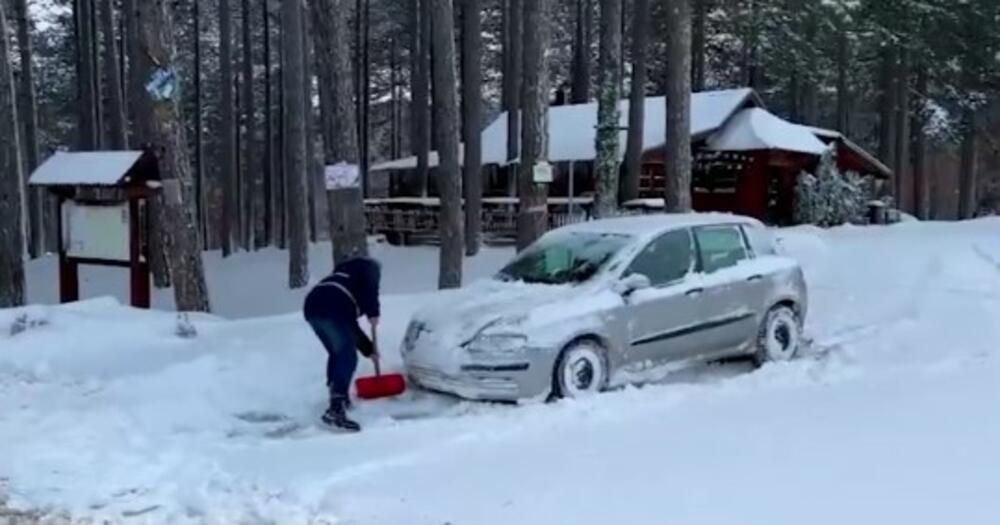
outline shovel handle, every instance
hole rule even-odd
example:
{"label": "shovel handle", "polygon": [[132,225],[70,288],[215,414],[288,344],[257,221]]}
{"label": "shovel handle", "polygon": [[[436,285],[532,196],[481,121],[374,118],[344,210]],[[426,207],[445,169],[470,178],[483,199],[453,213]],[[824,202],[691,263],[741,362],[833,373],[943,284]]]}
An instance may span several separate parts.
{"label": "shovel handle", "polygon": [[378,352],[377,335],[377,325],[371,325],[372,339],[372,345],[374,352],[371,359],[372,359],[374,365],[376,376],[381,376],[380,363],[380,357]]}

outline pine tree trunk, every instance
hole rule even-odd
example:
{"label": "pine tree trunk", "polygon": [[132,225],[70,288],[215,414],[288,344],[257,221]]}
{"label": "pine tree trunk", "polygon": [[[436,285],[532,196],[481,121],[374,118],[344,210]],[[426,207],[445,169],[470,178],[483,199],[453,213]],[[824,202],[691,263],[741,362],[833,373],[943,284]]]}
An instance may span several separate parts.
{"label": "pine tree trunk", "polygon": [[362,184],[362,195],[368,195],[370,191],[369,170],[371,153],[370,149],[371,135],[371,124],[370,120],[371,102],[370,19],[370,0],[364,0],[363,17],[364,24],[362,32],[363,50],[361,58],[362,62],[362,88],[360,97],[361,103],[361,110],[362,132],[360,139],[360,168]]}
{"label": "pine tree trunk", "polygon": [[288,212],[286,172],[287,164],[285,158],[287,154],[285,143],[287,139],[286,118],[284,77],[286,76],[284,37],[284,26],[279,9],[279,14],[277,26],[279,47],[278,52],[278,73],[276,82],[278,87],[275,145],[274,191],[276,224],[276,243],[279,249],[285,250],[288,246]]}
{"label": "pine tree trunk", "polygon": [[621,52],[621,32],[622,4],[621,0],[601,0],[600,4],[598,94],[598,112],[595,145],[596,190],[594,212],[596,218],[603,218],[613,216],[618,206],[619,153],[620,149],[619,138],[620,114],[618,106],[620,95],[621,79],[619,75],[622,59]]}
{"label": "pine tree trunk", "polygon": [[[400,85],[399,52],[396,34],[394,34],[390,36],[390,50],[389,54],[391,113],[390,124],[391,129],[390,150],[390,157],[396,159],[401,157],[401,144],[400,129],[401,125],[400,104],[400,96],[399,91]],[[390,195],[392,191],[390,187]]]}
{"label": "pine tree trunk", "polygon": [[441,245],[439,271],[439,289],[457,288],[461,286],[463,253],[462,190],[462,173],[459,164],[459,109],[457,87],[455,41],[453,29],[454,13],[452,0],[433,0],[434,24],[433,42],[434,104],[437,125],[439,161],[436,179],[441,201],[439,223]]}
{"label": "pine tree trunk", "polygon": [[462,185],[464,191],[465,217],[465,253],[469,256],[475,256],[480,250],[482,223],[482,202],[483,186],[481,130],[482,116],[482,53],[481,0],[466,0],[462,6],[462,40],[463,44],[462,61],[462,93],[464,155]]}
{"label": "pine tree trunk", "polygon": [[959,197],[958,202],[958,218],[962,220],[972,218],[976,211],[976,201],[977,173],[978,166],[976,136],[977,132],[976,109],[969,104],[962,110],[962,137],[960,149]]}
{"label": "pine tree trunk", "polygon": [[430,109],[429,105],[430,87],[429,63],[430,45],[430,19],[431,11],[430,4],[432,0],[412,0],[415,4],[415,11],[416,17],[414,27],[416,35],[416,44],[411,50],[413,64],[412,81],[412,91],[413,95],[411,115],[414,125],[411,143],[413,150],[417,157],[416,177],[418,186],[422,195],[427,195],[429,170],[428,159],[431,146]]}
{"label": "pine tree trunk", "polygon": [[105,136],[104,115],[104,99],[100,65],[101,64],[100,51],[100,38],[98,18],[97,0],[88,0],[89,4],[91,43],[90,51],[94,74],[93,78],[95,98],[95,110],[96,120],[95,124],[97,144],[96,149],[100,150],[105,148],[107,141]]}
{"label": "pine tree trunk", "polygon": [[220,169],[223,206],[221,240],[222,253],[225,258],[233,253],[235,240],[239,238],[240,222],[237,163],[236,138],[237,126],[233,83],[234,79],[232,51],[232,15],[229,0],[219,0],[219,35],[220,75],[219,88],[221,92],[221,112],[222,116],[217,133],[221,135],[220,145],[221,149]]}
{"label": "pine tree trunk", "polygon": [[[896,100],[895,78],[896,74],[896,61],[895,46],[886,44],[881,51],[881,61],[879,115],[879,144],[878,151],[880,159],[887,164],[895,172],[897,168],[894,164],[895,160],[896,122],[895,116]],[[894,173],[894,177],[898,177],[898,173]]]}
{"label": "pine tree trunk", "polygon": [[895,181],[896,185],[895,192],[899,208],[903,210],[913,210],[916,206],[911,206],[904,200],[906,196],[907,178],[909,174],[909,154],[908,149],[910,137],[909,126],[909,90],[910,64],[909,51],[901,46],[899,54],[899,65],[897,71],[896,86],[896,97],[897,105],[895,115],[896,122],[895,129],[894,165],[896,172]]}
{"label": "pine tree trunk", "polygon": [[807,62],[804,73],[803,90],[803,122],[809,125],[818,125],[819,105],[819,88],[817,80],[818,73],[817,69],[818,53],[816,49],[816,36],[818,29],[818,22],[814,11],[810,11],[807,15],[804,32],[807,46],[806,52]]}
{"label": "pine tree trunk", "polygon": [[264,160],[261,167],[263,174],[262,189],[264,214],[264,246],[273,245],[275,236],[275,205],[274,200],[273,181],[275,173],[274,167],[273,112],[271,62],[271,40],[270,17],[268,0],[261,0],[262,26],[263,30],[265,99],[264,104],[265,117],[264,150]]}
{"label": "pine tree trunk", "polygon": [[194,130],[195,134],[194,147],[194,174],[196,194],[195,201],[202,239],[203,247],[207,249],[210,245],[209,239],[208,216],[205,207],[205,197],[206,189],[204,173],[203,150],[203,101],[201,51],[201,13],[199,0],[192,0],[192,13],[194,40],[194,73],[195,111]]}
{"label": "pine tree trunk", "polygon": [[787,94],[788,98],[788,109],[789,117],[792,122],[803,122],[801,98],[802,90],[799,71],[793,70],[789,79],[789,85]]}
{"label": "pine tree trunk", "polygon": [[911,132],[912,142],[913,172],[913,187],[916,216],[922,220],[930,219],[929,202],[931,197],[926,164],[926,138],[925,131],[927,115],[924,103],[928,88],[928,75],[927,66],[920,64],[916,79],[916,98],[912,115],[912,128]]}
{"label": "pine tree trunk", "polygon": [[690,131],[691,91],[690,87],[691,75],[691,13],[689,1],[676,1],[671,3],[668,9],[667,26],[668,39],[667,44],[667,85],[666,98],[668,106],[666,113],[666,176],[665,211],[670,212],[691,212],[691,180],[692,160]]}
{"label": "pine tree trunk", "polygon": [[[129,105],[133,115],[132,129],[134,142],[142,148],[151,145],[154,139],[154,123],[150,117],[154,112],[151,99],[145,89],[145,83],[154,67],[143,43],[143,36],[140,32],[140,0],[124,0],[123,10],[129,22],[127,26],[130,43],[127,47],[129,51],[128,94]],[[148,200],[147,206],[150,223],[149,257],[154,286],[160,289],[168,288],[171,284],[170,265],[168,260],[167,219],[161,193]]]}
{"label": "pine tree trunk", "polygon": [[79,116],[78,129],[79,149],[85,151],[99,149],[100,136],[98,105],[98,95],[96,91],[97,78],[96,65],[93,52],[95,33],[92,21],[93,0],[75,0],[76,11],[75,16],[78,35],[77,48],[79,67],[78,85],[80,90],[80,101],[78,106]]}
{"label": "pine tree trunk", "polygon": [[[20,136],[23,155],[25,183],[29,175],[38,167],[38,128],[37,105],[32,59],[33,51],[30,35],[30,29],[26,0],[13,0],[14,15],[16,19],[20,66],[20,86],[18,90],[18,114],[23,125],[20,130],[24,133]],[[40,188],[25,188],[27,202],[29,254],[32,258],[37,258],[45,251],[46,239],[44,212],[49,200],[45,190]]]}
{"label": "pine tree trunk", "polygon": [[507,160],[515,160],[519,158],[520,118],[522,109],[522,92],[524,88],[523,57],[522,43],[529,37],[522,31],[524,7],[526,0],[509,0],[508,9],[508,27],[509,35],[505,36],[508,49],[504,50],[508,59],[507,68],[503,73],[503,89],[507,92],[508,108],[507,149]]}
{"label": "pine tree trunk", "polygon": [[571,102],[575,104],[585,103],[590,100],[591,84],[591,58],[593,5],[592,0],[576,0],[576,16],[573,49],[573,54],[571,92]]}
{"label": "pine tree trunk", "polygon": [[523,126],[521,130],[521,162],[518,168],[518,187],[519,205],[517,223],[517,250],[522,250],[539,238],[548,229],[547,186],[542,183],[535,183],[533,175],[535,164],[540,161],[546,161],[548,156],[547,110],[548,106],[548,67],[545,53],[552,28],[550,18],[551,0],[523,1],[523,69],[520,82],[523,117]]}
{"label": "pine tree trunk", "polygon": [[26,300],[25,289],[23,215],[24,196],[19,126],[9,43],[6,13],[6,2],[0,2],[0,309],[24,305]]}
{"label": "pine tree trunk", "polygon": [[[757,10],[753,1],[751,1],[748,8],[749,12],[747,18],[747,23],[741,51],[740,64],[739,68],[742,78],[743,85],[749,87],[756,88],[759,80],[760,73],[758,70],[757,57],[758,49],[759,31],[757,19]],[[669,21],[670,15],[668,15],[668,28],[672,22]]]}
{"label": "pine tree trunk", "polygon": [[[321,99],[321,110],[324,116],[322,129],[325,164],[330,165],[344,163],[357,166],[359,157],[358,137],[356,123],[356,106],[353,95],[354,84],[351,75],[350,44],[346,17],[340,15],[347,7],[348,0],[315,0],[312,5],[313,24],[318,58],[318,74],[321,83],[329,87],[328,96]],[[367,254],[367,244],[363,197],[361,187],[334,189],[328,192],[330,232],[334,264],[353,257]]]}
{"label": "pine tree trunk", "polygon": [[[193,180],[187,142],[178,98],[154,103],[147,92],[140,95],[148,100],[143,106],[151,112],[138,117],[148,123],[150,141],[159,160],[160,174],[166,185],[176,185],[175,195],[165,190],[162,200],[166,249],[174,289],[175,303],[178,311],[210,311],[210,305],[201,256],[201,245],[193,193]],[[139,52],[149,58],[142,62],[143,69],[140,73],[143,78],[150,78],[155,67],[170,69],[174,68],[175,46],[174,40],[175,30],[172,19],[172,3],[168,0],[144,0],[139,2],[138,29],[141,43]]]}
{"label": "pine tree trunk", "polygon": [[282,46],[284,58],[283,67],[283,96],[285,140],[285,176],[287,204],[287,227],[289,258],[289,285],[293,290],[306,286],[309,280],[308,251],[307,189],[308,185],[306,150],[306,105],[303,99],[304,88],[305,53],[303,42],[304,19],[302,1],[295,0],[282,2]]}
{"label": "pine tree trunk", "polygon": [[115,150],[123,150],[128,147],[127,140],[125,115],[118,47],[115,35],[114,4],[113,0],[102,0],[101,13],[101,20],[104,57],[103,62],[107,96],[109,104],[107,108],[109,148]]}
{"label": "pine tree trunk", "polygon": [[243,129],[242,145],[243,149],[242,175],[241,179],[242,185],[241,192],[243,199],[241,206],[245,219],[242,225],[242,244],[247,250],[257,246],[256,235],[263,222],[258,219],[260,213],[257,196],[260,188],[260,172],[257,155],[256,103],[254,99],[254,65],[252,27],[253,14],[250,0],[241,0],[242,30],[242,94],[241,98]]}
{"label": "pine tree trunk", "polygon": [[[705,88],[706,41],[707,9],[707,0],[693,0],[692,55],[692,89],[696,92],[703,91]],[[637,16],[639,12],[638,2],[648,0],[636,0],[636,12]],[[648,18],[648,7],[644,11]],[[635,23],[638,28],[639,24],[637,20]]]}
{"label": "pine tree trunk", "polygon": [[304,21],[303,44],[305,51],[304,81],[306,112],[306,150],[309,194],[309,220],[310,242],[317,242],[329,235],[326,220],[328,216],[326,191],[324,185],[323,167],[316,151],[316,112],[314,102],[315,53],[312,34],[314,34],[311,18],[304,12]]}
{"label": "pine tree trunk", "polygon": [[632,71],[627,139],[625,161],[625,171],[621,186],[621,200],[626,201],[638,198],[642,159],[645,97],[646,97],[648,41],[649,25],[649,0],[635,0],[634,6],[631,53],[632,57]]}
{"label": "pine tree trunk", "polygon": [[[137,59],[135,55],[138,41],[136,30],[136,11],[135,0],[121,0],[122,38],[123,43],[120,50],[125,66],[123,75],[124,93],[128,142],[132,148],[141,148],[141,140],[137,138],[136,106],[135,95],[137,84],[136,65]],[[193,2],[193,6],[197,6],[199,2]]]}
{"label": "pine tree trunk", "polygon": [[850,94],[848,80],[848,70],[850,58],[850,45],[846,29],[842,25],[838,27],[837,40],[837,70],[836,93],[837,130],[847,136],[851,136],[850,123]]}

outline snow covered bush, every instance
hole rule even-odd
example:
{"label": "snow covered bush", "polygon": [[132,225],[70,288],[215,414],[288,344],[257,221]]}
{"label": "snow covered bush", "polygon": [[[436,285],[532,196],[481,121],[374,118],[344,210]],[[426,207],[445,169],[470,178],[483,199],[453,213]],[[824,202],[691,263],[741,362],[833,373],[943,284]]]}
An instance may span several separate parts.
{"label": "snow covered bush", "polygon": [[[0,312],[0,337],[5,331],[8,336],[13,337],[32,329],[47,326],[49,323],[47,311],[39,307],[31,306],[28,307],[8,310]],[[7,329],[3,329],[6,325]]]}
{"label": "snow covered bush", "polygon": [[175,333],[179,338],[189,339],[197,337],[197,330],[187,313],[179,313],[177,316],[177,321]]}
{"label": "snow covered bush", "polygon": [[1000,215],[1000,179],[988,181],[982,188],[977,212],[976,216],[989,216]]}
{"label": "snow covered bush", "polygon": [[798,177],[796,188],[795,218],[798,223],[813,224],[826,227],[849,223],[857,223],[864,222],[867,206],[874,193],[874,185],[867,179],[854,172],[841,173],[837,166],[834,150],[829,150],[822,155],[815,174],[803,172]]}

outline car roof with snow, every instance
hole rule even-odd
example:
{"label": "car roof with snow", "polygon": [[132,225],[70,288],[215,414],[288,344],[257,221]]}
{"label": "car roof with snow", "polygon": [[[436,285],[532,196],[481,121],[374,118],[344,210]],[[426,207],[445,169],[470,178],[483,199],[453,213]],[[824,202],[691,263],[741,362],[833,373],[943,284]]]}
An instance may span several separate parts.
{"label": "car roof with snow", "polygon": [[668,230],[687,227],[727,224],[744,224],[756,226],[763,226],[761,222],[753,218],[739,215],[724,213],[692,213],[670,214],[666,213],[619,217],[589,221],[571,224],[556,231],[571,232],[585,232],[626,234],[639,237],[656,234]]}

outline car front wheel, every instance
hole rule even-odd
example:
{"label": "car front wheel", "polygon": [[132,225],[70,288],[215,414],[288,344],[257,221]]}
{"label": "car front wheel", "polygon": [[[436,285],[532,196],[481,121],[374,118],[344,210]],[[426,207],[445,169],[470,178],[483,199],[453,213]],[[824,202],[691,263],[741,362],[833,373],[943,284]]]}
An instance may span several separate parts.
{"label": "car front wheel", "polygon": [[609,375],[603,348],[595,342],[586,340],[573,343],[562,352],[557,360],[553,375],[553,395],[557,398],[577,398],[598,393],[606,387]]}
{"label": "car front wheel", "polygon": [[769,311],[765,317],[758,334],[757,349],[754,355],[755,362],[759,365],[771,361],[786,361],[793,358],[798,350],[801,343],[801,325],[797,313],[791,308],[787,306],[777,306]]}

